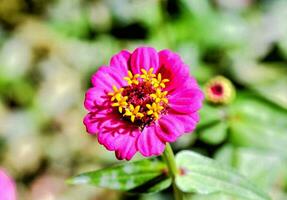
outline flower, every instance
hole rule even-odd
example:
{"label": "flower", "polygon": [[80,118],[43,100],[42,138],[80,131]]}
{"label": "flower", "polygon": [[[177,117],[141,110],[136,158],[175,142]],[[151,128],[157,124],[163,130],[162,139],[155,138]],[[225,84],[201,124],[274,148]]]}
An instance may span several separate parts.
{"label": "flower", "polygon": [[1,200],[16,200],[16,187],[14,182],[7,174],[3,169],[0,169],[0,194]]}
{"label": "flower", "polygon": [[231,103],[234,99],[236,94],[235,89],[231,81],[226,78],[222,76],[216,76],[207,82],[204,89],[206,95],[206,99],[210,102],[216,104],[226,104]]}
{"label": "flower", "polygon": [[192,132],[195,128],[199,120],[199,116],[198,111],[201,107],[204,96],[194,78],[190,76],[188,67],[181,59],[178,55],[168,50],[157,51],[150,47],[140,47],[131,53],[125,50],[122,51],[112,57],[109,66],[101,66],[93,76],[91,80],[93,87],[89,89],[86,93],[84,105],[88,112],[84,119],[84,123],[88,133],[97,135],[99,143],[105,146],[109,151],[115,151],[117,159],[123,159],[130,160],[136,152],[140,152],[145,157],[156,155],[160,155],[163,151],[167,142],[174,142],[181,135]]}

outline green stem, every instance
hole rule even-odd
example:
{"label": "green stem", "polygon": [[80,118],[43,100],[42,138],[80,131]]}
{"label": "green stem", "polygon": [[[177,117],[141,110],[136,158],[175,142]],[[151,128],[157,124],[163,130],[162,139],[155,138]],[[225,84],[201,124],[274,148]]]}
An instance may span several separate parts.
{"label": "green stem", "polygon": [[174,195],[175,200],[183,200],[183,194],[177,187],[175,181],[176,176],[178,172],[175,161],[175,157],[172,149],[169,143],[167,143],[165,150],[162,156],[166,163],[168,167],[169,173],[172,179],[172,183],[173,187]]}

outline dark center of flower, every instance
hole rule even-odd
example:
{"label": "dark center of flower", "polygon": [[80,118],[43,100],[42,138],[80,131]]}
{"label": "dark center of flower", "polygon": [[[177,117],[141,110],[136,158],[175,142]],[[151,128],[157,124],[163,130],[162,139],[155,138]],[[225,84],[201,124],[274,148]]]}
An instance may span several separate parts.
{"label": "dark center of flower", "polygon": [[125,86],[119,89],[115,86],[113,86],[113,92],[108,93],[109,96],[111,96],[111,102],[113,107],[117,107],[117,109],[123,120],[126,120],[134,124],[143,129],[145,126],[149,125],[160,118],[160,116],[166,113],[166,109],[168,104],[167,94],[168,92],[163,90],[165,87],[165,83],[169,81],[168,79],[162,79],[160,72],[157,75],[153,73],[153,68],[150,68],[149,72],[144,69],[141,70],[142,74],[137,74],[133,75],[132,72],[128,71],[128,76],[124,78],[128,84]]}
{"label": "dark center of flower", "polygon": [[223,89],[222,85],[218,84],[215,85],[210,88],[213,94],[219,96],[223,95]]}
{"label": "dark center of flower", "polygon": [[134,84],[123,87],[124,89],[122,93],[123,96],[127,96],[129,97],[127,101],[129,103],[135,105],[145,106],[147,104],[152,104],[153,100],[153,98],[149,96],[157,91],[155,89],[149,82],[141,82],[138,84]]}

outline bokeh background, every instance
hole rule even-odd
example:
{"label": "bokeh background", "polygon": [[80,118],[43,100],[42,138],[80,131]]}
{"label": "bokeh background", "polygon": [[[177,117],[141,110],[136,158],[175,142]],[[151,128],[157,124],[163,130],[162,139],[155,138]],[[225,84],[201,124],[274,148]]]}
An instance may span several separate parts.
{"label": "bokeh background", "polygon": [[[287,194],[287,0],[92,0],[0,0],[0,166],[6,169],[16,180],[19,200],[108,200],[129,199],[152,200],[171,199],[170,189],[159,194],[142,196],[124,194],[119,192],[87,186],[67,186],[64,179],[79,173],[108,166],[118,162],[113,153],[107,151],[97,143],[96,138],[87,135],[81,120],[86,112],[83,107],[84,92],[90,85],[90,77],[100,65],[108,64],[110,56],[123,49],[132,50],[139,45],[151,45],[159,50],[168,48],[179,53],[190,67],[190,71],[197,79],[202,87],[214,76],[222,75],[231,80],[235,86],[237,94],[235,101],[227,105],[215,105],[206,101],[201,112],[201,121],[195,133],[185,136],[172,145],[175,150],[192,149],[233,167],[271,195],[273,200],[287,200]],[[205,196],[192,196],[196,200],[234,200],[235,198],[219,194]]]}

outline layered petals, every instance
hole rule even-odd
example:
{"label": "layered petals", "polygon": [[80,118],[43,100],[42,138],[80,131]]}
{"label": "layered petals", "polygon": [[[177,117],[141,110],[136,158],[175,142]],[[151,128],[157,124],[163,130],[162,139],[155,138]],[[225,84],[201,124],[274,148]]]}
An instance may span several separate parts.
{"label": "layered petals", "polygon": [[154,124],[153,126],[147,127],[142,131],[138,138],[137,143],[137,147],[139,151],[142,155],[147,157],[150,156],[155,155],[159,155],[163,152],[165,147],[165,143],[164,140],[161,140],[156,133],[156,127]]}
{"label": "layered petals", "polygon": [[170,96],[169,101],[169,106],[174,110],[181,113],[191,113],[195,112],[200,109],[202,105],[202,101],[204,97],[203,93],[198,89],[193,88],[195,89],[190,89],[180,90]]}
{"label": "layered petals", "polygon": [[156,132],[159,138],[164,141],[169,142],[174,142],[180,136],[186,133],[191,133],[195,128],[199,120],[199,115],[198,113],[186,114],[179,113],[173,110],[171,110],[168,115],[162,117],[159,121],[159,125],[157,128]]}
{"label": "layered petals", "polygon": [[[164,50],[157,52],[154,48],[148,47],[140,47],[131,52],[124,50],[113,56],[110,61],[110,66],[102,66],[98,70],[92,77],[92,87],[86,93],[84,105],[88,112],[84,119],[84,123],[88,133],[97,135],[99,143],[105,146],[106,150],[115,151],[116,158],[130,160],[138,151],[145,157],[160,155],[164,151],[166,142],[175,142],[181,135],[193,132],[199,120],[199,116],[198,112],[201,107],[204,96],[195,79],[190,75],[188,66],[181,60],[180,56],[169,50]],[[113,97],[109,96],[113,91],[117,92]],[[164,84],[159,84],[160,80],[164,80]],[[131,108],[139,108],[136,112]],[[132,81],[125,81],[128,79],[132,79]]]}
{"label": "layered petals", "polygon": [[107,96],[105,92],[102,88],[98,87],[94,87],[89,89],[88,90],[85,95],[85,99],[84,104],[85,108],[90,111],[94,110],[99,106],[103,106],[107,101]]}
{"label": "layered petals", "polygon": [[135,74],[137,74],[141,72],[141,69],[144,69],[148,71],[151,68],[155,69],[152,71],[156,72],[158,70],[159,66],[159,59],[157,51],[153,48],[149,47],[141,47],[139,48],[138,48],[132,53],[131,58],[131,71]]}
{"label": "layered petals", "polygon": [[158,72],[162,74],[163,78],[168,78],[170,81],[165,85],[167,85],[166,90],[168,90],[172,94],[175,90],[176,92],[178,88],[197,87],[198,87],[196,82],[194,78],[189,75],[189,69],[188,67],[181,59],[177,54],[172,52],[169,50],[163,50],[159,52],[159,54],[160,64],[159,62],[160,67]]}
{"label": "layered petals", "polygon": [[97,73],[96,73],[92,76],[92,80],[91,80],[94,87],[97,87],[103,89],[105,93],[109,92],[112,88],[113,84],[114,85],[117,87],[119,87],[124,86],[125,82],[123,79],[123,76],[119,76],[119,74],[121,74],[120,68],[114,67],[103,66],[98,69]]}
{"label": "layered petals", "polygon": [[110,61],[110,66],[117,69],[118,72],[121,77],[127,76],[127,72],[129,69],[129,62],[131,55],[128,51],[124,50],[121,51],[121,52],[113,56]]}
{"label": "layered petals", "polygon": [[115,153],[116,153],[116,157],[120,160],[124,159],[129,160],[134,156],[137,151],[136,143],[138,136],[139,133],[135,134],[137,135],[130,134],[126,135],[121,135],[121,139],[119,139],[117,140],[118,148],[116,148]]}

